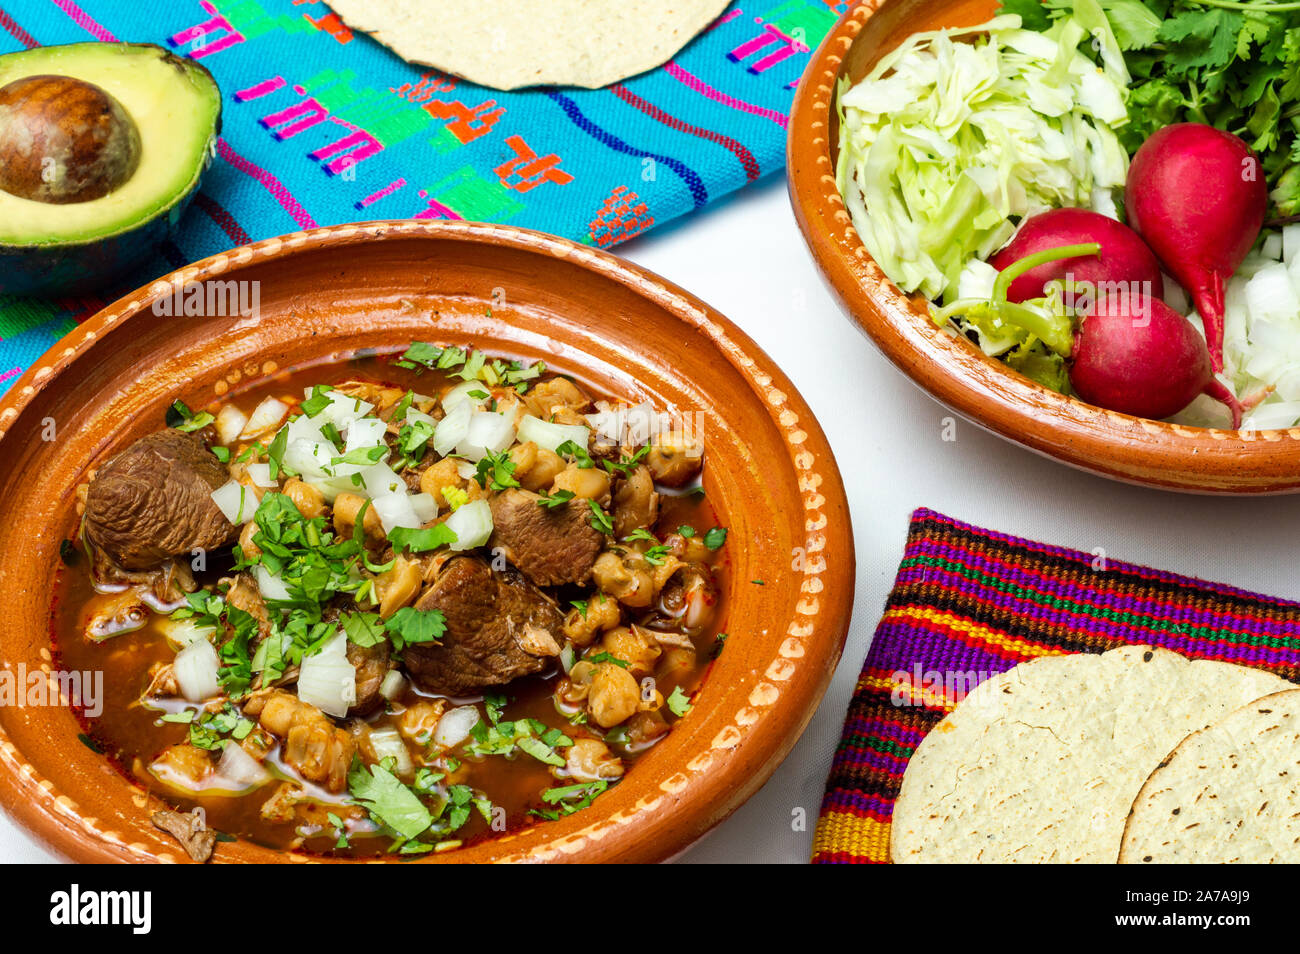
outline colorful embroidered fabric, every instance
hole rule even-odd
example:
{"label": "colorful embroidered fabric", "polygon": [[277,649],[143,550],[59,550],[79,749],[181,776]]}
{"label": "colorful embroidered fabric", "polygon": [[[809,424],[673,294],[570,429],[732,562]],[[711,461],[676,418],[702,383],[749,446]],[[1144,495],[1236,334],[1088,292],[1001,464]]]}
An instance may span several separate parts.
{"label": "colorful embroidered fabric", "polygon": [[[922,508],[913,514],[904,557],[856,687],[829,778],[814,841],[813,863],[888,863],[891,814],[908,760],[925,735],[973,685],[1018,663],[1051,654],[1104,651],[1121,645],[1152,644],[1195,658],[1215,659],[1263,668],[1292,681],[1300,681],[1300,604],[994,533]],[[960,685],[948,674],[961,674]]]}
{"label": "colorful embroidered fabric", "polygon": [[155,42],[210,68],[223,90],[223,128],[212,167],[175,240],[136,274],[93,298],[56,302],[0,296],[0,393],[77,322],[119,296],[177,267],[227,248],[276,234],[357,220],[400,218],[466,219],[514,224],[608,248],[783,167],[787,115],[802,68],[845,4],[831,0],[740,0],[664,67],[601,90],[545,89],[500,93],[406,63],[369,38],[348,29],[322,0],[173,0],[161,4],[116,0],[0,0],[0,52],[89,40]]}

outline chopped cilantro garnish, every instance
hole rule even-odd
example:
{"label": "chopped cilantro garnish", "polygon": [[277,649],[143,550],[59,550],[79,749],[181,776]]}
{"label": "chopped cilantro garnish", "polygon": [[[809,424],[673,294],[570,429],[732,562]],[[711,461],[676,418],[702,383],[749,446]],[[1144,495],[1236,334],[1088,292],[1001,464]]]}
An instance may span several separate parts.
{"label": "chopped cilantro garnish", "polygon": [[539,506],[544,506],[551,509],[561,505],[574,498],[575,495],[573,491],[562,489],[552,494],[545,492],[541,493],[537,502]]}
{"label": "chopped cilantro garnish", "polygon": [[384,625],[377,612],[345,612],[340,615],[340,622],[348,640],[359,647],[366,648],[376,645],[386,639]]}
{"label": "chopped cilantro garnish", "polygon": [[647,562],[654,566],[660,566],[664,564],[672,549],[667,545],[659,545],[647,549],[643,555]]}
{"label": "chopped cilantro garnish", "polygon": [[728,533],[727,528],[721,527],[714,527],[705,534],[703,539],[706,546],[711,550],[717,551],[724,544]]}
{"label": "chopped cilantro garnish", "polygon": [[211,424],[215,419],[211,413],[205,412],[194,413],[183,401],[177,400],[168,408],[165,416],[167,425],[172,428],[187,433],[196,431]]}
{"label": "chopped cilantro garnish", "polygon": [[278,480],[281,472],[284,468],[283,457],[287,449],[288,441],[288,427],[283,427],[275,436],[267,450],[269,473],[271,479]]}
{"label": "chopped cilantro garnish", "polygon": [[588,499],[589,507],[591,511],[590,524],[596,530],[606,535],[613,535],[614,529],[611,517],[601,507],[594,499]]}
{"label": "chopped cilantro garnish", "polygon": [[384,626],[396,650],[401,651],[406,645],[430,643],[436,643],[445,632],[445,617],[440,610],[422,610],[411,607],[402,607],[384,622]]}
{"label": "chopped cilantro garnish", "polygon": [[562,457],[573,457],[580,469],[586,469],[594,467],[595,465],[586,448],[579,445],[574,441],[568,440],[558,445],[555,452]]}
{"label": "chopped cilantro garnish", "polygon": [[689,697],[685,694],[680,686],[676,686],[666,700],[666,704],[671,712],[676,716],[681,717],[685,715],[691,710],[692,706],[689,701]]}
{"label": "chopped cilantro garnish", "polygon": [[489,452],[478,462],[474,478],[482,488],[495,491],[501,491],[513,487],[520,487],[519,481],[513,476],[516,466],[507,450],[496,454]]}
{"label": "chopped cilantro garnish", "polygon": [[540,739],[531,737],[526,737],[519,740],[518,744],[521,751],[546,764],[556,766],[565,766],[565,759],[556,753],[553,749]]}
{"label": "chopped cilantro garnish", "polygon": [[313,387],[311,395],[300,404],[300,409],[309,418],[314,418],[331,403],[331,398],[327,396],[328,388],[322,385],[317,385]]}
{"label": "chopped cilantro garnish", "polygon": [[607,790],[608,782],[601,780],[589,783],[584,783],[547,789],[541,793],[542,802],[555,808],[547,809],[530,809],[530,813],[548,820],[556,820],[562,816],[571,814],[589,806],[597,796]]}
{"label": "chopped cilantro garnish", "polygon": [[354,800],[363,806],[371,817],[406,841],[412,841],[433,825],[433,817],[414,792],[380,764],[368,767],[355,758],[347,777],[349,792]]}
{"label": "chopped cilantro garnish", "polygon": [[642,446],[631,455],[622,457],[616,462],[604,460],[603,465],[610,474],[619,473],[626,475],[640,463],[650,450],[650,444]]}
{"label": "chopped cilantro garnish", "polygon": [[457,538],[455,531],[444,523],[423,529],[396,527],[388,533],[388,540],[397,554],[407,549],[413,553],[426,552],[456,542]]}

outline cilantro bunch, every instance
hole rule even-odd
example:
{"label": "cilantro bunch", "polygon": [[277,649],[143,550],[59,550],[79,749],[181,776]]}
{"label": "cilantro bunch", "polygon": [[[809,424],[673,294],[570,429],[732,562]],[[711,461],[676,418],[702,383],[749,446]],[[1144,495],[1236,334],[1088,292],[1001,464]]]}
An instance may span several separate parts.
{"label": "cilantro bunch", "polygon": [[1130,155],[1156,130],[1172,123],[1190,121],[1208,124],[1240,136],[1258,154],[1271,189],[1272,217],[1300,216],[1300,3],[1262,0],[1054,0],[1005,0],[1001,12],[1019,14],[1026,29],[1045,31],[1054,18],[1098,1],[1132,75],[1128,104],[1129,122],[1116,131]]}

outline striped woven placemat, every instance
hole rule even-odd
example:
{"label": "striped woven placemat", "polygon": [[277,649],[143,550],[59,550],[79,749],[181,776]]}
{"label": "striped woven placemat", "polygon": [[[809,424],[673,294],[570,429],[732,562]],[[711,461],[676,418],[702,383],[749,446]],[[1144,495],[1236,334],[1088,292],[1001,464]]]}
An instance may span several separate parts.
{"label": "striped woven placemat", "polygon": [[1135,565],[1107,560],[1104,556],[1036,543],[971,526],[922,508],[913,514],[904,557],[855,690],[827,785],[813,847],[813,863],[888,863],[891,812],[910,756],[926,734],[974,685],[1019,663],[1044,655],[1103,651],[1123,645],[1156,645],[1193,658],[1215,659],[1262,668],[1300,683],[1300,604]]}

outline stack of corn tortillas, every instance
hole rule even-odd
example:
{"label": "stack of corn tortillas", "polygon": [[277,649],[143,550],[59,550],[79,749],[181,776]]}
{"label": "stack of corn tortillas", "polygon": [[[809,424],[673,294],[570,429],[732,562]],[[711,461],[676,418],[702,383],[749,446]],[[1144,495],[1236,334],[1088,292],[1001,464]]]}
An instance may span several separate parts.
{"label": "stack of corn tortillas", "polygon": [[1119,861],[1126,863],[1255,863],[1300,861],[1300,690],[1294,689],[1269,695],[1239,709],[1211,727],[1191,735],[1150,775],[1136,798],[1124,834]]}
{"label": "stack of corn tortillas", "polygon": [[598,88],[662,65],[724,10],[729,0],[329,0],[330,6],[348,26],[367,33],[405,59],[454,74],[479,84],[503,90],[534,85],[565,85]]}
{"label": "stack of corn tortillas", "polygon": [[[895,862],[1072,862],[1244,860],[1300,860],[1300,824],[1291,819],[1300,802],[1300,691],[1283,679],[1261,671],[1214,661],[1191,661],[1175,653],[1148,647],[1128,647],[1104,653],[1048,657],[1018,666],[981,684],[929,733],[910,760],[892,818],[891,853]],[[1233,840],[1222,837],[1232,825],[1240,828]]]}

